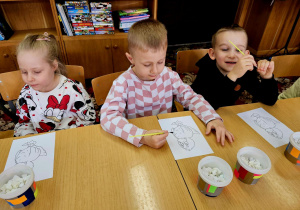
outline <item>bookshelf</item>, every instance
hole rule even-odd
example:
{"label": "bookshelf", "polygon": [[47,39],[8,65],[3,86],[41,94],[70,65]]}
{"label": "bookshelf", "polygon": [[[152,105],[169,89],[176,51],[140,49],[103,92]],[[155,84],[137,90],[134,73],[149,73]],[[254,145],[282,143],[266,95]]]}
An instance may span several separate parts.
{"label": "bookshelf", "polygon": [[[7,71],[17,70],[18,67],[15,56],[15,49],[19,42],[29,33],[43,33],[46,31],[56,36],[57,40],[59,41],[62,53],[62,58],[66,64],[73,65],[80,65],[84,67],[86,78],[92,78],[111,73],[126,70],[129,66],[125,53],[127,50],[127,34],[119,31],[116,26],[115,34],[111,35],[94,35],[72,36],[62,35],[62,30],[58,19],[58,15],[56,7],[56,3],[65,3],[61,0],[0,0],[0,14],[4,16],[6,20],[14,31],[14,35],[8,40],[0,41],[0,73]],[[151,18],[157,19],[157,0],[111,0],[112,8],[113,13],[119,10],[139,8],[149,8]]]}

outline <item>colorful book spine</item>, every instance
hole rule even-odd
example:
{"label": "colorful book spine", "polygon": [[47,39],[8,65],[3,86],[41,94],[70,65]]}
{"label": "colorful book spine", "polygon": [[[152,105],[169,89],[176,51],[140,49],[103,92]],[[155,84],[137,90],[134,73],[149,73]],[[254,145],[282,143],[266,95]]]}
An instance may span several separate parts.
{"label": "colorful book spine", "polygon": [[67,32],[68,37],[69,36],[73,36],[72,30],[68,22],[68,20],[63,8],[61,4],[57,3],[56,5],[58,12],[62,19],[62,22]]}

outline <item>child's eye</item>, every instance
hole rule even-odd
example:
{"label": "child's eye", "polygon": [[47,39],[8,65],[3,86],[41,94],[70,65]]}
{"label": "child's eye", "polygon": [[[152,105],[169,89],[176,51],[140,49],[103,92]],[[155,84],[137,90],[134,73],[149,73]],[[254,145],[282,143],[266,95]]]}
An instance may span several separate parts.
{"label": "child's eye", "polygon": [[145,67],[150,67],[151,64],[144,64]]}
{"label": "child's eye", "polygon": [[220,49],[223,51],[228,51],[228,49]]}
{"label": "child's eye", "polygon": [[27,72],[23,72],[22,70],[21,74],[27,74]]}
{"label": "child's eye", "polygon": [[37,74],[41,73],[41,71],[36,71],[33,73]]}
{"label": "child's eye", "polygon": [[240,51],[236,49],[236,52],[240,53]]}
{"label": "child's eye", "polygon": [[163,64],[165,62],[161,61],[163,62],[158,62],[158,64]]}

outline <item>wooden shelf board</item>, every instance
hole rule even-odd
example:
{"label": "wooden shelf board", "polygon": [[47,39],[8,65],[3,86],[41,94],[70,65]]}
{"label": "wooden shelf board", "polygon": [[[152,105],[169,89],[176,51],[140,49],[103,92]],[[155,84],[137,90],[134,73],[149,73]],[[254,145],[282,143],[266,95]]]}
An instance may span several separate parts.
{"label": "wooden shelf board", "polygon": [[40,29],[24,30],[14,31],[14,33],[10,39],[8,40],[1,41],[1,43],[7,42],[8,43],[13,43],[22,41],[27,34],[43,34],[44,32],[48,32],[48,34],[53,34],[58,40],[58,36],[55,28],[42,28],[44,29]]}

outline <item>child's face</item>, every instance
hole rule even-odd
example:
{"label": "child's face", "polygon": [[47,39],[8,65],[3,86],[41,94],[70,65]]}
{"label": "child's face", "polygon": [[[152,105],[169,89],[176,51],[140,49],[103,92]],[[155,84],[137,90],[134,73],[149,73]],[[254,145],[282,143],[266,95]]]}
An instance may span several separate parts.
{"label": "child's face", "polygon": [[216,64],[219,70],[224,74],[228,74],[233,68],[239,59],[243,56],[228,40],[232,41],[244,54],[249,54],[249,50],[246,50],[247,41],[247,37],[245,33],[243,32],[229,31],[219,33],[216,38],[216,43],[214,49],[210,49],[209,51],[209,55],[212,60],[216,59]]}
{"label": "child's face", "polygon": [[31,86],[34,90],[42,92],[48,92],[52,90],[56,87],[55,76],[55,70],[56,70],[58,66],[57,61],[54,61],[52,67],[46,60],[46,52],[40,51],[38,50],[34,51],[31,50],[27,51],[23,51],[19,53],[17,58],[18,62],[21,72],[23,81],[27,84]]}
{"label": "child's face", "polygon": [[150,49],[146,52],[138,49],[137,48],[133,54],[126,53],[126,55],[128,59],[134,66],[133,70],[135,74],[136,74],[138,78],[144,81],[150,81],[155,80],[156,77],[163,71],[165,64],[166,52],[167,48],[162,48],[160,49],[155,51],[155,50]]}

